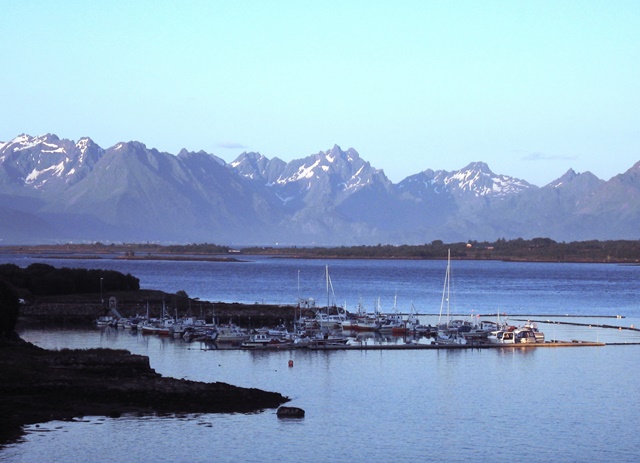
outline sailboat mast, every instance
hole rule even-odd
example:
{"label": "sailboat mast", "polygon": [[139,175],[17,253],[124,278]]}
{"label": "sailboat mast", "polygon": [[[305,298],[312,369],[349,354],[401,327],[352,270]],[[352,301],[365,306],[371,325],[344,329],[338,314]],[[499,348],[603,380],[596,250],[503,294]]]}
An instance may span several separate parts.
{"label": "sailboat mast", "polygon": [[443,313],[445,302],[446,300],[447,308],[447,318],[446,323],[448,327],[450,320],[450,303],[449,305],[450,297],[450,282],[449,284],[450,276],[450,250],[448,250],[447,264],[444,283],[442,297],[441,305],[438,323],[441,324],[442,313]]}
{"label": "sailboat mast", "polygon": [[330,303],[329,286],[329,274],[328,265],[326,265],[325,270],[326,282],[326,286],[327,306],[327,315],[329,312]]}
{"label": "sailboat mast", "polygon": [[451,274],[450,253],[450,248],[448,251],[447,279],[447,323],[449,326],[450,320],[450,294]]}
{"label": "sailboat mast", "polygon": [[300,312],[300,317],[301,319],[302,307],[301,309],[300,288],[300,269],[298,269],[297,272],[297,303],[295,307],[294,305],[294,310],[293,327],[294,333],[297,333],[298,312]]}

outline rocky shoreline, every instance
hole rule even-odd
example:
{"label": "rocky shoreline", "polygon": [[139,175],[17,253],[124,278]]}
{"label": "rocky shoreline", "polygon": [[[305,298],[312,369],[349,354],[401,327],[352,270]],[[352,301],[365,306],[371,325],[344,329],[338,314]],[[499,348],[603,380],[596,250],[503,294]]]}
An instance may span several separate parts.
{"label": "rocky shoreline", "polygon": [[[144,315],[148,303],[151,316],[160,316],[164,302],[171,304],[174,295],[155,290],[137,290],[139,291],[108,293],[104,295],[105,303],[101,304],[100,294],[90,294],[67,296],[42,296],[21,306],[19,316],[22,323],[40,323],[89,325],[100,316],[109,314],[106,304],[110,297],[116,297],[118,310],[124,317],[132,317],[138,314]],[[193,299],[189,301],[182,301],[182,305],[191,309],[179,309],[180,315],[187,314],[211,321],[216,318],[222,323],[226,323],[230,320],[243,327],[275,326],[279,324],[293,321],[296,308],[292,305],[277,305],[257,303],[251,304],[201,301]],[[314,312],[304,309],[302,314],[312,316]]]}
{"label": "rocky shoreline", "polygon": [[126,414],[148,415],[153,414],[210,413],[249,413],[277,407],[290,400],[281,394],[252,388],[242,388],[223,383],[206,383],[163,377],[150,368],[148,357],[132,354],[124,350],[98,349],[49,351],[30,344],[16,336],[11,339],[0,339],[0,446],[22,436],[22,425],[57,420],[70,420],[78,417],[95,415],[117,417]]}

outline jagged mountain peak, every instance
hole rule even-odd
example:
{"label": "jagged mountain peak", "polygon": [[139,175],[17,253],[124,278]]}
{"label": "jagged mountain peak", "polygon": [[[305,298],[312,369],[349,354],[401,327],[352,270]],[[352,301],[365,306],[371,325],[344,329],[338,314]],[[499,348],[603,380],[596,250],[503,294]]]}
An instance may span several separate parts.
{"label": "jagged mountain peak", "polygon": [[560,177],[547,185],[546,187],[557,188],[572,182],[579,174],[575,172],[575,169],[570,168]]}
{"label": "jagged mountain peak", "polygon": [[485,162],[474,162],[464,168],[445,176],[444,183],[450,188],[474,196],[504,196],[520,192],[534,187],[526,181],[504,175],[495,174]]}
{"label": "jagged mountain peak", "polygon": [[480,161],[476,161],[470,163],[459,171],[467,171],[478,172],[489,175],[494,175],[493,171],[490,169],[489,165],[485,162]]}
{"label": "jagged mountain peak", "polygon": [[590,172],[577,173],[574,169],[571,168],[559,178],[550,183],[543,188],[548,189],[563,189],[567,188],[580,189],[585,191],[588,190],[592,190],[605,182]]}
{"label": "jagged mountain peak", "polygon": [[623,173],[617,175],[610,179],[610,182],[621,183],[629,185],[634,185],[640,184],[640,160],[630,168]]}
{"label": "jagged mountain peak", "polygon": [[135,153],[137,152],[156,151],[158,150],[152,149],[148,150],[147,146],[143,143],[138,141],[130,141],[126,142],[119,142],[107,150],[110,151],[130,151]]}
{"label": "jagged mountain peak", "polygon": [[229,163],[229,167],[233,169],[241,175],[250,178],[255,178],[256,174],[262,177],[270,161],[271,160],[258,152],[242,152],[235,160]]}
{"label": "jagged mountain peak", "polygon": [[87,137],[83,137],[78,140],[75,145],[82,155],[86,154],[89,151],[94,151],[103,152],[104,150],[95,143],[91,138]]}
{"label": "jagged mountain peak", "polygon": [[202,155],[213,156],[212,154],[208,153],[203,150],[195,151],[190,151],[185,148],[183,148],[178,152],[177,157],[191,155]]}
{"label": "jagged mountain peak", "polygon": [[358,169],[363,164],[369,165],[369,163],[361,159],[359,153],[354,148],[350,148],[345,151],[337,144],[330,149],[325,151],[321,151],[304,159],[306,167],[312,164],[315,166],[327,166],[322,169],[326,171],[328,166],[331,169],[338,169],[347,166],[357,166]]}
{"label": "jagged mountain peak", "polygon": [[11,141],[0,146],[0,163],[10,159],[12,177],[11,182],[15,185],[23,185],[29,187],[32,192],[59,191],[83,178],[102,155],[104,151],[99,147],[88,137],[82,138],[76,142],[66,139],[61,139],[55,134],[49,133],[33,137],[27,134],[22,134]]}
{"label": "jagged mountain peak", "polygon": [[247,162],[253,164],[261,162],[267,162],[270,160],[258,152],[242,152],[236,159],[229,164],[232,167],[236,167],[242,164]]}
{"label": "jagged mountain peak", "polygon": [[332,148],[326,151],[322,151],[316,154],[319,159],[325,159],[328,163],[332,164],[338,162],[345,162],[350,163],[355,162],[360,160],[359,154],[354,148],[350,148],[345,151],[341,149],[340,145],[335,144]]}
{"label": "jagged mountain peak", "polygon": [[277,180],[279,184],[283,185],[302,181],[306,183],[319,181],[330,182],[329,178],[335,179],[332,183],[341,185],[345,189],[359,188],[371,182],[374,175],[384,175],[382,171],[371,167],[370,163],[361,159],[357,151],[351,147],[345,151],[335,144],[331,149],[319,152],[306,158],[290,162]]}
{"label": "jagged mountain peak", "polygon": [[412,196],[417,199],[424,200],[428,195],[448,193],[468,197],[500,197],[518,193],[525,190],[535,188],[526,181],[503,175],[495,174],[485,162],[472,162],[463,168],[456,171],[449,172],[444,170],[435,171],[428,169],[405,179],[397,185],[397,189],[404,194]]}
{"label": "jagged mountain peak", "polygon": [[630,168],[624,173],[626,174],[640,174],[640,161],[639,161],[636,163]]}
{"label": "jagged mountain peak", "polygon": [[[44,144],[45,148],[41,152],[52,152],[53,150],[61,148],[61,140],[54,134],[47,133],[39,136],[33,136],[26,134],[22,134],[0,147],[0,149],[9,148],[13,152],[33,149]],[[65,151],[63,147],[61,151]]]}
{"label": "jagged mountain peak", "polygon": [[[427,169],[418,173],[405,178],[399,184],[398,182],[397,188],[401,190],[408,188],[409,185],[422,184],[426,185],[430,185],[433,183],[437,173],[431,169]],[[446,174],[443,170],[438,172],[443,172]]]}
{"label": "jagged mountain peak", "polygon": [[219,165],[225,167],[227,166],[227,163],[222,159],[218,157],[213,154],[205,152],[204,150],[200,150],[196,152],[192,151],[188,151],[186,148],[182,148],[176,157],[187,162],[192,161],[196,162],[200,161],[207,162],[213,160]]}
{"label": "jagged mountain peak", "polygon": [[247,179],[267,184],[271,184],[278,178],[285,167],[286,163],[277,157],[270,159],[258,152],[243,152],[232,162],[228,166],[239,175]]}

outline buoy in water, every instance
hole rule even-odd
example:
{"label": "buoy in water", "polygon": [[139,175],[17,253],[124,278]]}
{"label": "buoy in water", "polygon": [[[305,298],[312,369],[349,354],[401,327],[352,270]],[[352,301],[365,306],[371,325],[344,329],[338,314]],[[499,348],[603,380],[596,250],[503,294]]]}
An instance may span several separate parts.
{"label": "buoy in water", "polygon": [[292,361],[294,360],[289,360],[288,362],[288,366],[291,367],[293,367],[294,362]]}

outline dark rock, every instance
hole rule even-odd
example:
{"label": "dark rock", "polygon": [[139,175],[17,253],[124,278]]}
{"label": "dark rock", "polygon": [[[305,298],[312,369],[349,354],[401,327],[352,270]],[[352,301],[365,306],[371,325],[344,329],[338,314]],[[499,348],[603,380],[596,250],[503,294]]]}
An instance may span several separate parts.
{"label": "dark rock", "polygon": [[277,407],[290,400],[280,394],[252,388],[242,388],[219,382],[207,383],[163,377],[150,368],[147,357],[132,354],[124,350],[99,349],[50,351],[37,347],[18,338],[17,340],[0,339],[0,444],[20,435],[20,425],[91,415],[98,415],[116,417],[123,414],[228,413],[240,412],[247,413]]}
{"label": "dark rock", "polygon": [[278,408],[277,413],[278,418],[304,418],[306,412],[302,409],[297,407],[292,407],[282,406]]}

